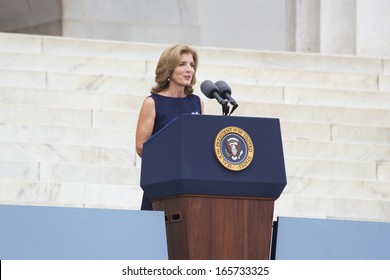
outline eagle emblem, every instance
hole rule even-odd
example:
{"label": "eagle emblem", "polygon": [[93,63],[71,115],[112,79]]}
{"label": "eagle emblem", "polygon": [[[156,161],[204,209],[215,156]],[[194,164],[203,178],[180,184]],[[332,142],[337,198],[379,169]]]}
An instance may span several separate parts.
{"label": "eagle emblem", "polygon": [[214,151],[218,161],[226,168],[233,171],[240,171],[248,167],[253,159],[254,153],[254,146],[252,141],[248,133],[242,129],[238,127],[233,126],[229,126],[221,130],[217,135],[215,139],[214,146]]}
{"label": "eagle emblem", "polygon": [[239,139],[235,137],[231,137],[225,141],[225,145],[226,147],[224,150],[225,156],[232,159],[234,161],[239,160],[244,152],[245,151],[241,150],[241,143]]}

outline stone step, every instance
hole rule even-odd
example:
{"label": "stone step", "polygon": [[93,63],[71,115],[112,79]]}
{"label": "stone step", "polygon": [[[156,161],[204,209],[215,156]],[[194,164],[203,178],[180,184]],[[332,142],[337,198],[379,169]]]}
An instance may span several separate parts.
{"label": "stone step", "polygon": [[349,125],[325,123],[311,123],[286,120],[281,120],[281,130],[283,141],[290,140],[317,141],[322,142],[328,142],[343,143],[356,144],[379,145],[389,145],[390,141],[390,127],[382,126],[369,126]]}
{"label": "stone step", "polygon": [[[193,46],[199,53],[201,64],[214,65],[255,68],[292,69],[298,69],[308,71],[338,72],[359,73],[384,73],[390,74],[390,59],[386,58],[368,57],[360,57],[344,55],[330,55],[289,52],[275,52],[250,50],[219,48],[212,48]],[[91,57],[123,60],[134,59],[157,61],[161,53],[168,45],[160,44],[125,42],[103,40],[30,35],[4,33],[0,33],[0,51],[9,52],[44,54],[63,56]]]}
{"label": "stone step", "polygon": [[[198,76],[204,79],[225,79],[232,82],[240,82],[246,84],[254,84],[304,86],[332,87],[375,90],[381,88],[386,87],[386,78],[382,76],[378,83],[378,75],[374,74],[349,74],[322,72],[315,70],[308,71],[293,69],[287,69],[257,68],[238,66],[228,66],[204,65],[199,67]],[[8,53],[0,53],[0,63],[1,69],[9,70],[61,72],[67,73],[78,74],[101,75],[119,77],[145,77],[154,78],[155,61],[151,62],[143,60],[124,60],[102,59],[94,57],[79,57],[38,54]]]}
{"label": "stone step", "polygon": [[[390,76],[367,74],[355,74],[312,72],[293,70],[257,69],[209,66],[205,66],[198,70],[197,75],[198,81],[209,80],[215,81],[220,80],[224,80],[230,83],[267,86],[278,86],[343,89],[348,90],[390,91]],[[119,76],[100,74],[93,74],[47,71],[43,71],[13,70],[15,69],[0,70],[0,86],[7,87],[43,88],[65,90],[104,91],[111,93],[122,93],[136,90],[138,94],[148,92],[154,83],[154,75],[155,63],[146,62],[146,73],[138,76]]]}
{"label": "stone step", "polygon": [[4,104],[0,104],[0,122],[5,123],[18,123],[31,124],[54,125],[63,126],[86,127],[92,127],[92,114],[91,110],[69,109],[48,108],[35,106],[16,105]]}
{"label": "stone step", "polygon": [[[372,90],[390,90],[390,59],[368,58],[359,58],[351,56],[332,56],[309,54],[249,51],[224,49],[201,48],[205,57],[204,69],[199,68],[199,76],[205,75],[203,79],[227,79],[233,82],[239,80],[251,83],[265,82],[267,84],[280,84],[280,81],[290,81],[291,86],[298,84],[306,86],[317,84],[321,87],[329,83],[337,87],[355,88],[363,84],[365,89]],[[11,34],[1,33],[0,42],[6,41],[0,50],[9,56],[11,51],[22,55],[29,48],[16,46],[26,40],[33,45],[30,53],[38,55],[47,55],[61,60],[63,56],[68,57],[81,56],[89,62],[100,59],[119,60],[121,64],[125,60],[151,61],[145,66],[140,64],[140,69],[146,67],[146,72],[150,73],[153,78],[155,65],[160,53],[166,46],[162,45],[118,42],[54,37],[40,37],[18,36]],[[78,69],[83,69],[82,61],[70,68],[74,71],[83,71]],[[360,74],[347,77],[339,72],[358,73]],[[236,68],[221,76],[217,76],[231,68]],[[285,69],[288,74],[280,75]],[[91,62],[89,69],[94,69]],[[138,67],[131,67],[131,71]],[[276,75],[280,79],[273,79]],[[230,59],[225,59],[227,54]],[[105,64],[95,62],[99,65]]]}
{"label": "stone step", "polygon": [[324,89],[312,88],[301,88],[285,87],[284,90],[284,103],[332,107],[339,107],[346,108],[350,107],[357,108],[390,110],[390,92],[365,91],[355,90],[357,91],[347,90]]}
{"label": "stone step", "polygon": [[6,70],[0,69],[0,87],[13,87],[34,88],[46,88],[47,82],[47,74],[44,72],[32,71],[10,70]]}
{"label": "stone step", "polygon": [[[323,123],[364,126],[385,127],[390,127],[390,110],[382,109],[354,108],[347,108],[327,106],[320,106],[297,104],[285,104],[256,102],[240,102],[239,105],[232,115],[237,116],[242,116],[265,117],[278,118],[282,121],[297,122],[308,122]],[[204,101],[206,110],[207,113],[219,115],[222,112],[221,107],[216,100],[205,99]]]}
{"label": "stone step", "polygon": [[77,74],[53,72],[35,71],[11,70],[0,70],[0,87],[16,87],[38,89],[69,90],[73,91],[96,92],[110,94],[126,94],[143,96],[150,91],[150,88],[153,83],[153,80],[142,77],[137,78],[127,77],[120,77],[99,75]]}
{"label": "stone step", "polygon": [[39,125],[67,126],[74,127],[99,128],[124,129],[135,129],[137,123],[138,113],[133,111],[125,112],[99,110],[95,110],[60,108],[52,108],[33,106],[20,105],[0,104],[0,122],[7,123],[19,123]]}
{"label": "stone step", "polygon": [[331,124],[321,123],[295,122],[291,122],[284,120],[280,122],[281,129],[281,133],[283,141],[290,140],[316,141],[321,141],[326,142],[331,141],[332,137],[331,132]]}
{"label": "stone step", "polygon": [[386,160],[382,160],[384,161],[378,161],[377,165],[378,175],[378,180],[383,181],[390,182],[390,161]]}
{"label": "stone step", "polygon": [[88,165],[63,163],[59,164],[54,163],[34,162],[4,161],[0,161],[0,179],[5,180],[17,180],[49,182],[54,182],[96,184],[121,185],[135,185],[140,183],[140,169],[136,167],[120,165],[121,166],[107,165]]}
{"label": "stone step", "polygon": [[234,83],[228,83],[232,91],[232,96],[239,104],[242,102],[267,103],[277,103],[296,104],[320,106],[332,107],[376,109],[386,109],[390,108],[390,92],[367,91],[359,90],[347,90],[312,88],[285,86],[268,86],[250,85]]}
{"label": "stone step", "polygon": [[[378,109],[345,108],[291,104],[257,103],[249,102],[241,102],[233,115],[240,116],[265,117],[278,118],[282,121],[297,122],[303,122],[326,123],[332,124],[331,128],[334,136],[339,134],[338,126],[353,126],[362,127],[384,133],[384,141],[388,141],[387,132],[390,127],[390,110]],[[128,112],[124,111],[118,111],[87,109],[77,109],[34,106],[26,105],[0,104],[0,121],[6,123],[17,123],[36,124],[85,127],[107,128],[130,129],[135,129],[138,117],[139,107],[128,108]],[[221,111],[220,105],[213,101],[205,100],[205,114],[219,115]],[[137,101],[132,104],[140,106]],[[142,97],[137,100],[142,101],[145,97]]]}
{"label": "stone step", "polygon": [[390,182],[386,173],[388,165],[384,163],[373,161],[351,161],[311,159],[303,158],[285,158],[286,172],[287,176],[302,177],[331,178],[331,179],[358,180],[377,181],[375,180]]}
{"label": "stone step", "polygon": [[53,164],[71,164],[112,166],[135,167],[136,165],[136,156],[134,147],[127,147],[119,148],[102,146],[104,147],[73,145],[61,145],[48,143],[38,144],[34,143],[12,142],[0,142],[0,161],[13,161],[16,159],[21,162],[32,163],[41,162]]}
{"label": "stone step", "polygon": [[57,206],[70,207],[95,208],[128,209],[135,210],[139,210],[141,204],[143,192],[139,185],[97,184],[72,183],[62,182],[42,182],[33,180],[29,181],[5,180],[0,180],[0,204],[23,205]]}
{"label": "stone step", "polygon": [[390,75],[382,75],[378,77],[379,89],[381,91],[388,91],[386,92],[390,91]]}
{"label": "stone step", "polygon": [[42,44],[43,36],[26,34],[22,34],[10,33],[0,32],[0,51],[5,52],[17,52],[36,53],[40,53],[42,50]]}
{"label": "stone step", "polygon": [[127,130],[80,127],[55,126],[20,124],[14,124],[0,123],[0,141],[7,142],[38,143],[36,144],[65,145],[111,147],[116,147],[123,148],[134,147],[135,143],[134,136],[134,129],[127,129]]}
{"label": "stone step", "polygon": [[41,54],[32,54],[0,52],[0,69],[7,70],[39,71],[58,72],[87,74],[123,77],[144,77],[146,70],[146,64],[144,60],[129,60],[109,59],[90,57],[80,57],[64,56]]}
{"label": "stone step", "polygon": [[[374,109],[388,110],[390,107],[390,92],[352,91],[346,91],[298,88],[271,86],[259,86],[237,85],[232,85],[233,96],[239,104],[254,103],[289,104],[311,106],[319,106],[339,108]],[[138,111],[148,92],[139,93],[136,95],[131,95],[127,92],[114,94],[103,92],[96,92],[65,90],[41,89],[9,87],[0,87],[0,102],[4,104],[19,104],[49,107],[64,108],[96,109],[122,111],[126,111],[133,110]],[[208,100],[196,86],[196,93],[204,100],[206,105],[216,107],[216,101]],[[216,110],[220,111],[219,104]]]}
{"label": "stone step", "polygon": [[[221,66],[221,67],[205,65],[198,69],[197,76],[200,80],[204,80],[208,79],[213,81],[224,80],[230,83],[252,84],[256,85],[301,87],[318,88],[328,88],[352,90],[390,91],[389,84],[390,76],[371,74],[339,73],[327,72],[320,72],[296,70],[274,69],[258,69],[250,68]],[[146,68],[151,71],[152,66]],[[147,76],[152,76],[150,71]]]}
{"label": "stone step", "polygon": [[[377,109],[388,110],[390,107],[390,92],[354,91],[314,89],[273,86],[251,86],[234,84],[232,86],[233,96],[239,104],[252,103],[265,103],[288,104],[342,108]],[[126,92],[113,94],[106,92],[95,92],[68,90],[38,89],[30,88],[6,87],[0,87],[0,102],[8,104],[19,104],[50,107],[111,110],[120,111],[124,111],[133,110],[138,111],[144,99],[150,93],[146,92],[131,95]],[[195,87],[196,93],[202,98],[206,100],[207,105],[215,106],[216,101],[209,100],[203,95],[198,87]]]}
{"label": "stone step", "polygon": [[[390,111],[382,109],[345,108],[294,104],[255,103],[251,102],[241,102],[234,115],[243,116],[253,116],[279,118],[282,122],[286,121],[293,122],[306,122],[329,123],[333,125],[329,128],[334,132],[334,136],[343,135],[343,131],[338,130],[339,126],[350,126],[349,131],[354,131],[353,125],[371,130],[369,134],[374,135],[384,135],[380,139],[385,142],[388,141],[387,135],[390,124]],[[61,108],[64,107],[70,107],[71,103],[67,105],[58,104],[56,107],[41,107],[36,105],[32,106],[10,104],[11,101],[7,98],[13,91],[11,89],[9,93],[0,94],[5,101],[0,105],[2,113],[0,117],[3,122],[24,122],[34,124],[44,124],[71,125],[84,127],[111,128],[121,128],[126,129],[135,127],[137,120],[140,106],[145,97],[141,96],[137,97],[134,102],[129,104],[128,113],[122,109],[118,111],[85,109],[93,105],[79,105],[80,109]],[[219,115],[221,110],[220,106],[216,101],[205,99],[205,108],[206,114],[212,114]],[[55,106],[52,100],[47,106]],[[347,134],[354,137],[355,134]]]}
{"label": "stone step", "polygon": [[161,53],[168,45],[147,43],[142,43],[107,40],[101,40],[78,38],[51,36],[29,35],[22,34],[0,33],[0,51],[25,53],[48,54],[62,56],[92,57],[114,59],[148,59],[157,61]]}
{"label": "stone step", "polygon": [[328,123],[336,125],[340,124],[349,125],[364,126],[389,127],[390,123],[390,110],[376,109],[346,108],[319,106],[314,106],[290,104],[276,104],[266,103],[256,104],[244,103],[234,112],[238,112],[235,114],[243,114],[250,116],[276,117],[282,120],[286,120],[292,122],[307,122]]}
{"label": "stone step", "polygon": [[386,58],[370,57],[360,57],[345,55],[332,55],[308,53],[288,52],[278,52],[251,50],[214,48],[201,47],[197,49],[202,60],[208,64],[215,65],[241,67],[256,68],[282,69],[310,71],[350,73],[390,74],[390,59]]}
{"label": "stone step", "polygon": [[388,199],[390,196],[390,191],[389,182],[377,181],[335,179],[327,178],[305,177],[301,177],[289,176],[287,185],[283,191],[283,195],[288,195],[310,197],[346,198],[357,199],[380,200]]}
{"label": "stone step", "polygon": [[276,201],[275,206],[274,217],[281,216],[295,217],[316,218],[348,220],[371,221],[388,222],[390,219],[390,203],[389,199],[352,199],[348,197],[343,198],[317,197],[297,195],[283,195]]}
{"label": "stone step", "polygon": [[346,125],[331,125],[331,137],[333,141],[347,142],[364,143],[373,143],[384,144],[386,145],[390,143],[390,126],[381,127],[350,125],[352,126]]}
{"label": "stone step", "polygon": [[[241,105],[250,106],[266,106],[266,104],[302,105],[315,108],[323,107],[328,108],[333,108],[339,110],[350,109],[360,109],[360,113],[364,110],[376,110],[376,109],[388,111],[390,107],[390,92],[357,91],[328,89],[282,87],[274,86],[264,87],[233,84],[231,87],[233,92],[232,96],[238,103],[239,107],[234,114],[238,114],[242,108]],[[219,114],[221,110],[220,105],[214,100],[209,100],[201,94],[201,96],[205,101],[206,108],[213,108],[211,112]],[[198,89],[197,93],[201,92]]]}
{"label": "stone step", "polygon": [[118,94],[112,94],[101,92],[74,91],[42,89],[6,87],[0,87],[0,104],[28,105],[40,107],[57,108],[85,109],[90,110],[94,109],[110,111],[123,111],[127,112],[138,111],[147,94],[142,95]]}
{"label": "stone step", "polygon": [[390,161],[390,144],[368,144],[352,142],[317,141],[294,140],[286,139],[283,142],[284,158],[300,158],[330,160],[365,161]]}

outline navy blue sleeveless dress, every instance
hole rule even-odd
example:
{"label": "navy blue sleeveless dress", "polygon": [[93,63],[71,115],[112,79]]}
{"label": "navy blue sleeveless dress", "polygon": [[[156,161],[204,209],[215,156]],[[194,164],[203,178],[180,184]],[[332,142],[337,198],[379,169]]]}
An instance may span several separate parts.
{"label": "navy blue sleeveless dress", "polygon": [[[157,94],[151,94],[150,97],[154,99],[156,113],[153,132],[152,134],[156,133],[176,117],[181,114],[201,114],[201,104],[199,96],[192,94],[187,96],[183,98],[177,98],[164,96]],[[144,193],[142,201],[141,210],[152,210],[152,203]]]}

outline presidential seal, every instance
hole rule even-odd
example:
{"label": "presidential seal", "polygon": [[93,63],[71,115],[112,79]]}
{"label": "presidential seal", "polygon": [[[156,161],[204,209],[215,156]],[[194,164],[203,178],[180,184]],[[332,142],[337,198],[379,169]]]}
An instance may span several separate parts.
{"label": "presidential seal", "polygon": [[230,126],[223,129],[218,133],[215,139],[214,146],[215,155],[220,163],[226,168],[233,171],[240,171],[248,167],[253,159],[254,153],[254,148],[253,143],[249,135],[242,129],[234,126]]}

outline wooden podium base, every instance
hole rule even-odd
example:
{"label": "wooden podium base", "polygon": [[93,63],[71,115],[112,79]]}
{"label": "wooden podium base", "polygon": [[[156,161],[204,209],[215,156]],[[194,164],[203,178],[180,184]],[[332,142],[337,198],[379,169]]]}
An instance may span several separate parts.
{"label": "wooden podium base", "polygon": [[169,259],[212,260],[219,260],[232,259],[241,260],[250,259],[254,260],[259,259],[265,260],[269,258],[273,218],[274,200],[238,197],[229,197],[181,195],[152,201],[154,210],[165,211],[166,227]]}

